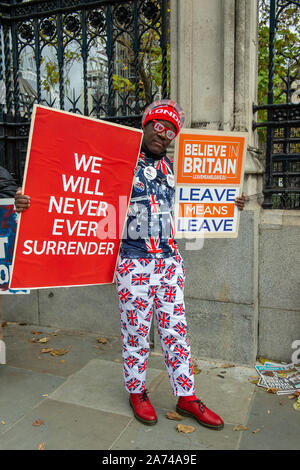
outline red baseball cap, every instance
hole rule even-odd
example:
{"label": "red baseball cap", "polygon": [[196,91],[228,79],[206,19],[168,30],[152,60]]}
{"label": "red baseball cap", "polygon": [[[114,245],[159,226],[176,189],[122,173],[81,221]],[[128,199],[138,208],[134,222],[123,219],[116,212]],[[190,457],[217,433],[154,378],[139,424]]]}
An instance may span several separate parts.
{"label": "red baseball cap", "polygon": [[171,122],[175,126],[177,135],[179,132],[183,125],[185,118],[185,114],[182,108],[174,101],[165,99],[166,100],[157,100],[148,106],[145,111],[142,120],[142,125],[145,126],[147,122],[157,119],[158,120],[163,120]]}

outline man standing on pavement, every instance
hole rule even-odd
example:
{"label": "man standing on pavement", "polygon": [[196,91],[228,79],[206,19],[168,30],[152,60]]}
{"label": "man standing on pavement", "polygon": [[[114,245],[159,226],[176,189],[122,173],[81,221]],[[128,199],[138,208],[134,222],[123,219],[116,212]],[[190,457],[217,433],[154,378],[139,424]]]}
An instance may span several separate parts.
{"label": "man standing on pavement", "polygon": [[[117,289],[120,302],[124,383],[129,395],[129,402],[137,419],[147,425],[154,425],[157,421],[157,416],[148,396],[145,385],[147,362],[150,353],[149,334],[153,315],[155,315],[166,367],[168,371],[173,394],[178,397],[177,411],[182,414],[193,417],[201,424],[212,429],[223,429],[223,421],[217,414],[207,408],[201,400],[196,397],[190,347],[187,336],[187,327],[184,302],[184,288],[185,272],[183,261],[174,238],[173,215],[175,190],[174,186],[173,163],[167,156],[166,151],[170,144],[179,133],[184,121],[184,112],[178,104],[170,100],[161,100],[153,103],[145,110],[142,123],[144,131],[141,152],[136,169],[128,215],[122,241],[116,276]],[[18,191],[15,202],[17,211],[20,212],[30,206],[30,198]],[[241,211],[245,203],[245,197],[243,193],[235,202]]]}

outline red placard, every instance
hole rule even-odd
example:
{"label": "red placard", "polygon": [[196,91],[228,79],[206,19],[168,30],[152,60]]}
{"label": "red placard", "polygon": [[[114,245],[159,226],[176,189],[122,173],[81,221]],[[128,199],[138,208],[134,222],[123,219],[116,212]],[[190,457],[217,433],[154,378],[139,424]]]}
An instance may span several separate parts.
{"label": "red placard", "polygon": [[20,215],[15,247],[10,287],[16,289],[91,285],[112,283],[119,251],[120,243],[131,192],[134,174],[142,138],[142,131],[38,105],[34,105],[23,186],[23,193],[31,197],[31,206]]}

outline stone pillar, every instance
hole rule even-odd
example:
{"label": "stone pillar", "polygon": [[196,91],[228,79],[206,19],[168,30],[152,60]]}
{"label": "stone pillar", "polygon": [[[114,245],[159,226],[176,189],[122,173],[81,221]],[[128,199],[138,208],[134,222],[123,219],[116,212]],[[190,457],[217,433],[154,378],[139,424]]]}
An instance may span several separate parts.
{"label": "stone pillar", "polygon": [[258,201],[262,195],[262,182],[263,168],[258,150],[257,137],[252,131],[252,105],[256,100],[257,78],[257,2],[253,0],[171,0],[171,97],[179,102],[186,112],[185,127],[206,129],[248,132],[249,137],[243,189],[248,197],[247,205],[241,216],[238,239],[206,239],[202,250],[194,251],[187,250],[184,241],[180,243],[188,274],[185,292],[191,344],[194,355],[232,361],[242,364],[254,364],[257,352],[258,298],[258,234],[260,206]]}
{"label": "stone pillar", "polygon": [[256,103],[257,73],[257,2],[244,0],[171,0],[171,97],[178,101],[185,110],[186,114],[185,127],[204,128],[217,130],[240,131],[249,131],[249,138],[245,173],[244,190],[249,199],[249,204],[252,208],[262,196],[262,182],[263,166],[260,159],[256,133],[252,133],[252,123],[253,117],[252,104]]}

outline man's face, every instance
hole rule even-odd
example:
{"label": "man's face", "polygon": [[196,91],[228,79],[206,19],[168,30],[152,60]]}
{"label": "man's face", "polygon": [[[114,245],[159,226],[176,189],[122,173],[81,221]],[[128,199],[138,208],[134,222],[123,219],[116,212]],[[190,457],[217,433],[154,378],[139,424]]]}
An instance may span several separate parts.
{"label": "man's face", "polygon": [[144,128],[143,142],[150,152],[154,154],[159,155],[166,151],[171,142],[166,136],[166,132],[164,130],[161,134],[155,130],[153,126],[154,126],[155,122],[160,122],[167,128],[175,132],[176,134],[176,128],[171,122],[163,120],[157,120],[155,121],[151,121],[146,124]]}

